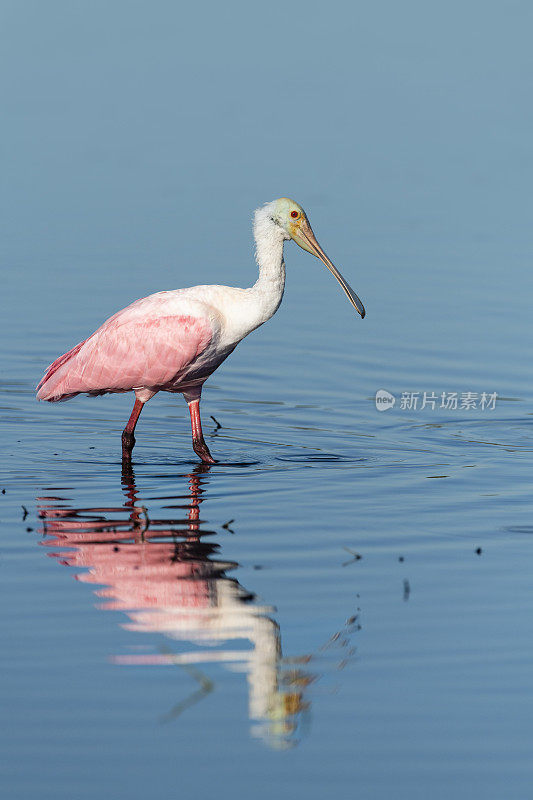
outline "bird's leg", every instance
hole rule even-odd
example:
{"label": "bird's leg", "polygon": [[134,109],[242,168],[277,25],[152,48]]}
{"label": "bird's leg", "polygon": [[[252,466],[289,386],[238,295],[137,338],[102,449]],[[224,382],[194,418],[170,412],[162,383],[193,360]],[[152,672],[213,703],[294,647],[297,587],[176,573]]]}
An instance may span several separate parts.
{"label": "bird's leg", "polygon": [[214,464],[216,462],[211,455],[203,436],[201,422],[199,406],[200,402],[199,398],[189,401],[188,404],[191,418],[192,440],[193,449],[204,463]]}
{"label": "bird's leg", "polygon": [[130,417],[122,434],[122,457],[123,461],[131,460],[131,453],[135,444],[134,432],[136,425],[144,404],[138,399],[136,399]]}

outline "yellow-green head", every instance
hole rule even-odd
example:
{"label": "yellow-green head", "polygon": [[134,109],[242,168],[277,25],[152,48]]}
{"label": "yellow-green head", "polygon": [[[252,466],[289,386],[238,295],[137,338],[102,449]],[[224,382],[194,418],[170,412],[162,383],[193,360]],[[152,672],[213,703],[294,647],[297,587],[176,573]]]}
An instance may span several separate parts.
{"label": "yellow-green head", "polygon": [[271,203],[273,221],[282,227],[288,236],[292,239],[303,249],[319,258],[336,278],[350,301],[363,319],[366,313],[362,302],[342,276],[322,249],[316,239],[304,209],[298,203],[288,198],[280,198]]}

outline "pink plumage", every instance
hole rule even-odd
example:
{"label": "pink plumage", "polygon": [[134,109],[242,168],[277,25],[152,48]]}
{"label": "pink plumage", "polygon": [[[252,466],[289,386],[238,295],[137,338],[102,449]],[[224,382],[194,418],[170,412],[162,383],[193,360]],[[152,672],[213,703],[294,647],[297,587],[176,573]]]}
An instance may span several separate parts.
{"label": "pink plumage", "polygon": [[189,365],[205,350],[212,338],[212,329],[207,320],[186,315],[167,315],[164,300],[153,296],[136,302],[107,320],[94,334],[54,361],[49,367],[38,386],[37,399],[54,402],[68,399],[80,393],[98,394],[128,391],[134,389],[146,389],[154,393],[163,389],[171,390]]}
{"label": "pink plumage", "polygon": [[52,402],[67,400],[81,393],[96,395],[134,390],[136,399],[132,413],[122,435],[123,459],[129,460],[135,440],[134,430],[144,404],[158,391],[183,392],[189,405],[193,435],[193,447],[205,462],[214,463],[203,438],[199,410],[202,384],[233,348],[216,349],[220,327],[219,314],[210,305],[191,296],[190,290],[173,292],[161,292],[136,301],[110,318],[92,335],[58,358],[49,366],[37,388],[37,399]]}

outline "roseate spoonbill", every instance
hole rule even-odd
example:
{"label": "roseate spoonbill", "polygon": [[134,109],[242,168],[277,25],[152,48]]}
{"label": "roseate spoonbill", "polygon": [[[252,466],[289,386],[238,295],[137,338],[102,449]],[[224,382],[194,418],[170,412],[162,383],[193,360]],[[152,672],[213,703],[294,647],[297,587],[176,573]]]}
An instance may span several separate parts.
{"label": "roseate spoonbill", "polygon": [[245,289],[214,285],[204,285],[172,291],[162,291],[136,301],[110,318],[94,334],[51,363],[37,388],[37,399],[51,402],[67,400],[80,393],[94,395],[131,391],[135,392],[134,408],[122,434],[122,456],[127,461],[135,443],[134,430],[144,404],[160,390],[184,394],[190,410],[193,449],[204,463],[215,463],[203,438],[199,408],[202,386],[207,379],[231,353],[242,339],[273,316],[281,302],[285,285],[284,242],[292,238],[300,247],[321,259],[340,284],[352,305],[363,318],[366,313],[363,304],[318,244],[303,207],[288,198],[280,198],[256,210],[254,218],[254,234],[259,277],[253,287]]}

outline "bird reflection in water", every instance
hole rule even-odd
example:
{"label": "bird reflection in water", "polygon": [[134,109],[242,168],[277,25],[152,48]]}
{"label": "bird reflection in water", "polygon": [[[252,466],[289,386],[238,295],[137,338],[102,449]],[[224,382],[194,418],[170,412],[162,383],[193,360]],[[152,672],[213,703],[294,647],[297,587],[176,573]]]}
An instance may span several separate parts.
{"label": "bird reflection in water", "polygon": [[[204,539],[214,532],[203,529],[199,514],[210,465],[199,465],[188,477],[189,495],[175,498],[157,498],[164,501],[182,501],[164,508],[184,512],[183,518],[158,520],[150,518],[150,512],[139,498],[131,465],[123,464],[122,483],[127,500],[122,508],[68,508],[63,498],[39,497],[39,513],[43,523],[43,546],[69,548],[48,554],[64,565],[88,569],[76,576],[80,581],[101,586],[95,593],[106,601],[101,608],[124,611],[130,619],[125,628],[135,632],[164,634],[171,639],[195,644],[195,649],[175,653],[169,648],[150,654],[113,657],[116,664],[179,665],[198,681],[199,688],[165,715],[164,720],[172,719],[212,690],[213,684],[197,666],[209,662],[222,662],[247,675],[249,695],[249,711],[253,734],[275,747],[287,747],[296,744],[308,704],[305,693],[314,676],[303,669],[310,656],[288,661],[282,658],[280,630],[272,616],[275,609],[254,603],[254,596],[226,574],[240,565],[214,558],[220,546]],[[240,650],[230,646],[240,640],[250,640],[251,648]]]}

